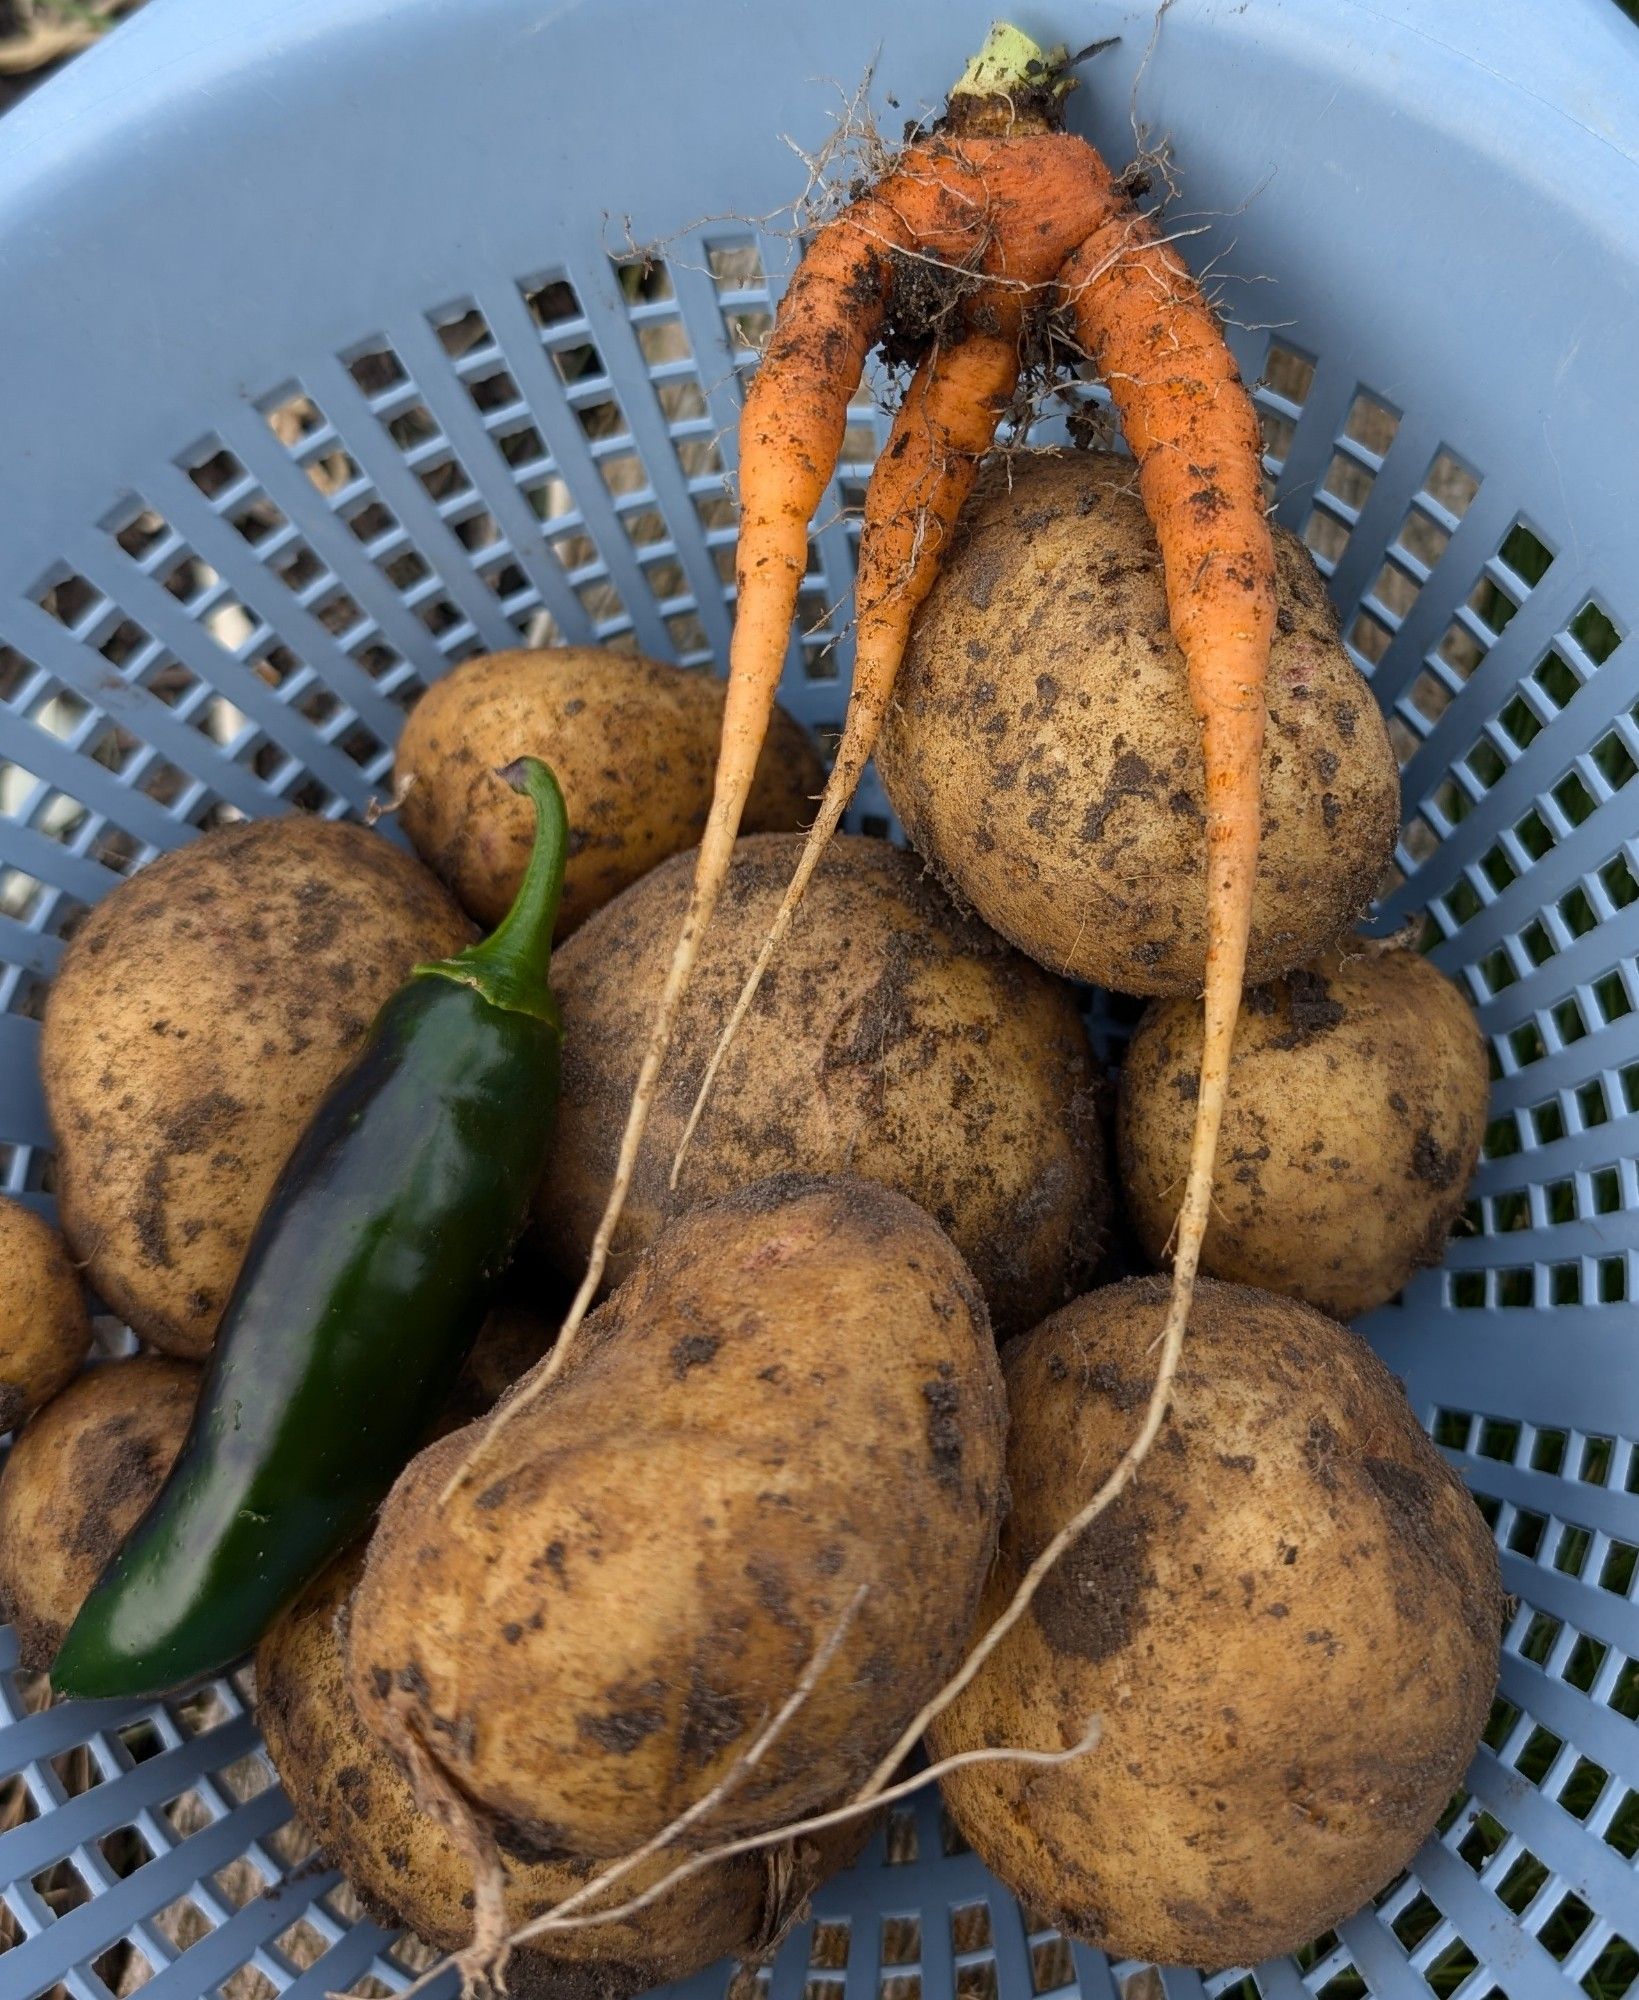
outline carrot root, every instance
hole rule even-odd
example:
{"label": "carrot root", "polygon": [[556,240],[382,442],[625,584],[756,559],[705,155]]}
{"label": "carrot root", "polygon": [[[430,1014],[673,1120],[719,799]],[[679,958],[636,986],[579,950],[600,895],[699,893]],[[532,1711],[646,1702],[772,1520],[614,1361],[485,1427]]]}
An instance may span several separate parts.
{"label": "carrot root", "polygon": [[860,546],[856,664],[842,740],[795,872],[705,1071],[670,1169],[670,1187],[677,1188],[681,1168],[719,1072],[864,772],[885,719],[914,614],[931,589],[956,522],[1019,374],[1022,309],[1018,294],[987,287],[968,306],[970,329],[955,346],[935,346],[920,364],[898,412],[868,490]]}
{"label": "carrot root", "polygon": [[1207,828],[1207,940],[1203,999],[1205,1035],[1189,1163],[1175,1237],[1172,1293],[1161,1339],[1164,1354],[1175,1358],[1193,1301],[1247,956],[1260,830],[1260,774],[1269,652],[1275,617],[1275,557],[1264,508],[1260,425],[1219,326],[1188,269],[1147,219],[1128,206],[1095,231],[1066,263],[1059,286],[1082,341],[1108,380],[1138,467],[1138,484],[1162,553],[1171,626],[1185,658],[1191,698],[1202,732]]}

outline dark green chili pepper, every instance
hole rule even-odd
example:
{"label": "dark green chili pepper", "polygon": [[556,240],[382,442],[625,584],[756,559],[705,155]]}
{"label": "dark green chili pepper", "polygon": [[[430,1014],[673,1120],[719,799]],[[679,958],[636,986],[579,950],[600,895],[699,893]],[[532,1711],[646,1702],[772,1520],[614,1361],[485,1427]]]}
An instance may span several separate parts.
{"label": "dark green chili pepper", "polygon": [[527,758],[504,774],[534,801],[538,823],[531,861],[511,910],[491,937],[448,960],[421,965],[382,1008],[360,1053],[319,1104],[262,1213],[222,1321],[191,1429],[168,1482],[82,1607],[51,1669],[56,1690],[75,1696],[153,1696],[225,1667],[247,1652],[282,1605],[360,1532],[437,1417],[471,1346],[544,1169],[558,1093],[560,1023],[546,975],[568,841],[563,797],[545,764]]}

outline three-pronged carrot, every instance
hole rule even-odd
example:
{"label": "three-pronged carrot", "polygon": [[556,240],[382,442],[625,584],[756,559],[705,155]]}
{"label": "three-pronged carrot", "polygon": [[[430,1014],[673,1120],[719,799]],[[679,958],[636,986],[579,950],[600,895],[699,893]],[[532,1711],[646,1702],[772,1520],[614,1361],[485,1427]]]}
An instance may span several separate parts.
{"label": "three-pronged carrot", "polygon": [[[909,146],[893,169],[817,234],[784,295],[740,423],[740,529],[729,681],[713,802],[698,854],[691,895],[638,1076],[608,1198],[582,1282],[545,1372],[550,1377],[600,1285],[684,992],[729,866],[734,840],[785,662],[788,635],[807,561],[809,524],[835,469],[854,392],[908,270],[981,275],[1023,304],[1054,277],[1066,256],[1120,201],[1108,169],[1087,143],[1056,130],[1046,108],[1028,113],[1014,103],[983,53],[952,93],[952,113],[941,130]],[[1045,108],[1062,88],[1043,68],[1040,90]],[[995,362],[974,377],[983,386]]]}
{"label": "three-pronged carrot", "polygon": [[[1163,1418],[1194,1286],[1244,967],[1257,848],[1265,680],[1276,604],[1273,550],[1265,519],[1257,420],[1217,321],[1185,267],[1084,141],[1059,130],[1064,61],[999,25],[953,91],[945,121],[814,238],[785,296],[742,415],[736,621],[716,787],[685,915],[632,1098],[613,1180],[582,1283],[551,1359],[530,1385],[533,1395],[556,1373],[601,1282],[679,1009],[720,890],[779,680],[807,553],[809,522],[833,473],[866,355],[883,334],[906,273],[918,267],[989,294],[997,333],[968,323],[966,339],[932,347],[871,483],[860,577],[858,666],[842,748],[797,875],[712,1066],[736,1026],[862,771],[891,693],[912,614],[927,590],[1018,363],[1017,328],[1030,305],[1059,300],[1111,387],[1163,555],[1170,613],[1202,730],[1208,813],[1207,1033],[1191,1163],[1177,1239],[1173,1301],[1146,1430]],[[909,422],[932,410],[950,443],[916,442]]]}

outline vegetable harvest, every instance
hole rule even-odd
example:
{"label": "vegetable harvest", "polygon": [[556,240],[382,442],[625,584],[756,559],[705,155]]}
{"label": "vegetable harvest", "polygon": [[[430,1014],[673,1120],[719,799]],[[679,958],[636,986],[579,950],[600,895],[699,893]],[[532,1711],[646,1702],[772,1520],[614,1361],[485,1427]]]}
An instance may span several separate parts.
{"label": "vegetable harvest", "polygon": [[[743,405],[734,636],[724,680],[590,645],[465,657],[418,700],[394,754],[399,844],[306,817],[215,831],[114,890],[71,940],[45,1011],[42,1062],[62,1173],[65,1240],[0,1202],[0,1241],[26,1252],[0,1310],[0,1447],[0,1606],[61,1694],[151,1696],[255,1656],[257,1718],[290,1804],[368,1909],[454,1956],[463,1987],[542,1996],[622,2000],[728,1953],[766,1964],[824,1876],[859,1852],[874,1817],[924,1784],[1025,1910],[1112,1956],[1220,1968],[1299,1947],[1374,1897],[1435,1826],[1485,1724],[1505,1612],[1493,1536],[1391,1373],[1343,1324],[1442,1255],[1485,1129],[1487,1048],[1464,993],[1405,945],[1358,934],[1400,828],[1395,750],[1309,548],[1266,518],[1260,428],[1214,312],[1138,194],[1063,124],[1071,60],[998,23],[947,101],[810,240]],[[831,771],[775,701],[820,506],[873,348],[903,386],[863,503],[850,697]],[[1074,351],[1104,374],[1129,450],[1021,449],[1030,411]],[[1075,981],[1153,1003],[1115,1069]],[[840,826],[870,760],[911,848]],[[652,521],[686,539],[656,497],[624,522],[660,593]],[[159,1354],[107,1361],[101,1299]]]}
{"label": "vegetable harvest", "polygon": [[[838,459],[847,413],[868,350],[883,333],[906,271],[943,265],[1012,304],[1005,315],[992,303],[931,347],[906,405],[938,404],[951,435],[910,454],[917,418],[897,429],[868,489],[860,555],[861,675],[844,742],[809,840],[816,855],[836,825],[881,725],[914,605],[933,583],[938,558],[1005,396],[1012,311],[1036,294],[1056,300],[1104,371],[1138,465],[1139,487],[1163,551],[1172,627],[1184,654],[1205,757],[1209,921],[1202,1072],[1174,1258],[1175,1283],[1151,1420],[1158,1427],[1187,1317],[1202,1236],[1250,925],[1265,680],[1275,617],[1275,561],[1263,504],[1260,427],[1216,318],[1184,265],[1086,142],[1062,130],[1065,52],[1047,55],[1019,31],[999,24],[951,93],[946,119],[815,237],[786,293],[742,414],[738,601],[716,787],[688,906],[635,1088],[613,1183],[588,1268],[546,1374],[564,1361],[575,1327],[596,1294],[685,988],[720,891],[774,697],[807,553],[808,525]],[[787,898],[794,903],[813,864],[807,856]],[[963,334],[983,342],[972,362],[962,354]],[[890,599],[908,615],[883,617]]]}
{"label": "vegetable harvest", "polygon": [[444,1402],[478,1329],[545,1162],[556,1102],[560,1024],[546,978],[568,836],[561,795],[546,766],[527,759],[514,779],[535,801],[536,849],[512,910],[491,937],[451,958],[423,964],[383,1009],[361,1054],[326,1095],[287,1163],[236,1282],[187,1442],[165,1487],[80,1612],[51,1669],[55,1688],[70,1695],[156,1694],[228,1665],[252,1646],[277,1608],[359,1532]]}

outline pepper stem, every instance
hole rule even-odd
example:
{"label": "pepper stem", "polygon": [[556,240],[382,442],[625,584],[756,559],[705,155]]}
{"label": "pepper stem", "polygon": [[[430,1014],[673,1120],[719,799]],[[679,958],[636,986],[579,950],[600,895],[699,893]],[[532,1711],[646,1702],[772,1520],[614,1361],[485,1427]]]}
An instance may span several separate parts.
{"label": "pepper stem", "polygon": [[553,933],[563,884],[568,844],[568,819],[562,793],[552,770],[538,758],[524,756],[497,773],[516,791],[529,797],[535,807],[536,829],[530,860],[511,907],[491,935],[451,958],[417,964],[413,976],[439,976],[472,986],[491,1004],[505,1011],[534,1016],[556,1026],[559,1012],[548,984]]}

